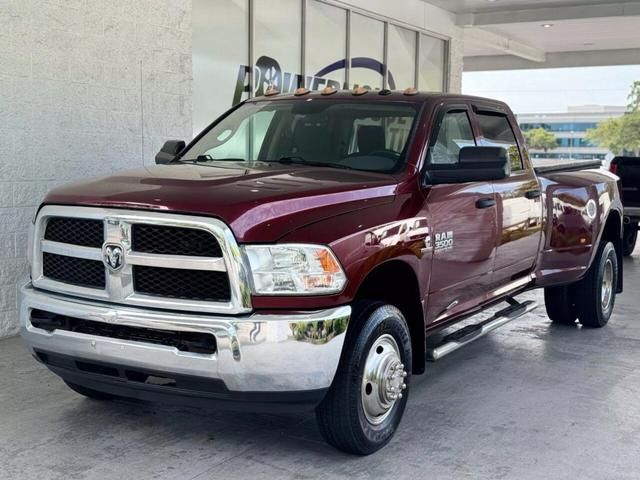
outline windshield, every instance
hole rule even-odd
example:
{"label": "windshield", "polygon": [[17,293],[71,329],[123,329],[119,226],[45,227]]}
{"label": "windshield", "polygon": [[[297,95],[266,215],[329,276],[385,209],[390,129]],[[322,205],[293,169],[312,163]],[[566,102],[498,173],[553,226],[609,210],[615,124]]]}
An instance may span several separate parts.
{"label": "windshield", "polygon": [[405,153],[419,106],[415,104],[402,102],[353,102],[311,98],[304,100],[292,100],[264,101],[245,104],[233,112],[212,128],[180,157],[181,162],[191,161],[201,164],[223,161],[267,162],[321,166],[383,172],[397,171],[404,166]]}

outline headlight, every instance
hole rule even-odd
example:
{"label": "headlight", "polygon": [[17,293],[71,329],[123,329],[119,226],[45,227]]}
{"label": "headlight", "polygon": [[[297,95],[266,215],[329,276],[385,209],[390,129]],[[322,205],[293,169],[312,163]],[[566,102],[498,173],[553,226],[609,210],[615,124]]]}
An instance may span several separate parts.
{"label": "headlight", "polygon": [[316,245],[296,244],[283,244],[279,245],[248,245],[243,247],[251,269],[254,293],[268,295],[306,295],[338,293],[342,290],[346,282],[346,277],[342,268],[332,252],[328,247]]}

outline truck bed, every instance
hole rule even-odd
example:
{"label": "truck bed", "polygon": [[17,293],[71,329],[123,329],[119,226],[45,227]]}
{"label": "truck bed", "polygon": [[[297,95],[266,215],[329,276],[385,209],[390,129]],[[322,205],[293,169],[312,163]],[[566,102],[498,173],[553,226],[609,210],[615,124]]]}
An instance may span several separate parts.
{"label": "truck bed", "polygon": [[567,160],[534,160],[533,163],[535,172],[539,175],[547,173],[566,172],[594,169],[598,169],[602,167],[602,162],[598,160],[567,161]]}

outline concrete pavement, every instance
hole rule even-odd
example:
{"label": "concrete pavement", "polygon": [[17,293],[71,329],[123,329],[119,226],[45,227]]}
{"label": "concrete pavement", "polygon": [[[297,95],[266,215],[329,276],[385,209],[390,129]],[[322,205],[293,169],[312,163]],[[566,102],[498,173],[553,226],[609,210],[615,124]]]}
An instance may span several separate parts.
{"label": "concrete pavement", "polygon": [[91,401],[73,393],[59,379],[32,360],[17,338],[0,341],[0,479],[169,479],[326,478],[499,479],[639,479],[640,471],[640,296],[637,288],[640,278],[640,254],[625,261],[625,293],[618,297],[614,315],[607,328],[597,330],[551,325],[545,315],[540,291],[522,296],[540,300],[541,308],[436,363],[430,363],[426,374],[413,379],[407,411],[395,439],[384,450],[365,458],[341,454],[322,442],[312,415],[274,415],[233,413],[140,403]]}

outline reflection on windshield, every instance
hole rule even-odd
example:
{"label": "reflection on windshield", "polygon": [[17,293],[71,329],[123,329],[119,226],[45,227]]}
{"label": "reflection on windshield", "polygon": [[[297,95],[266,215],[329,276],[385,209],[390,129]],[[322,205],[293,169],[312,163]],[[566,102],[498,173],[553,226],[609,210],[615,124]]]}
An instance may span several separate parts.
{"label": "reflection on windshield", "polygon": [[288,100],[249,103],[242,105],[210,130],[182,156],[181,160],[202,164],[225,161],[261,162],[341,168],[386,172],[398,171],[404,164],[405,154],[418,109],[418,105],[406,102],[355,102],[320,99]]}

